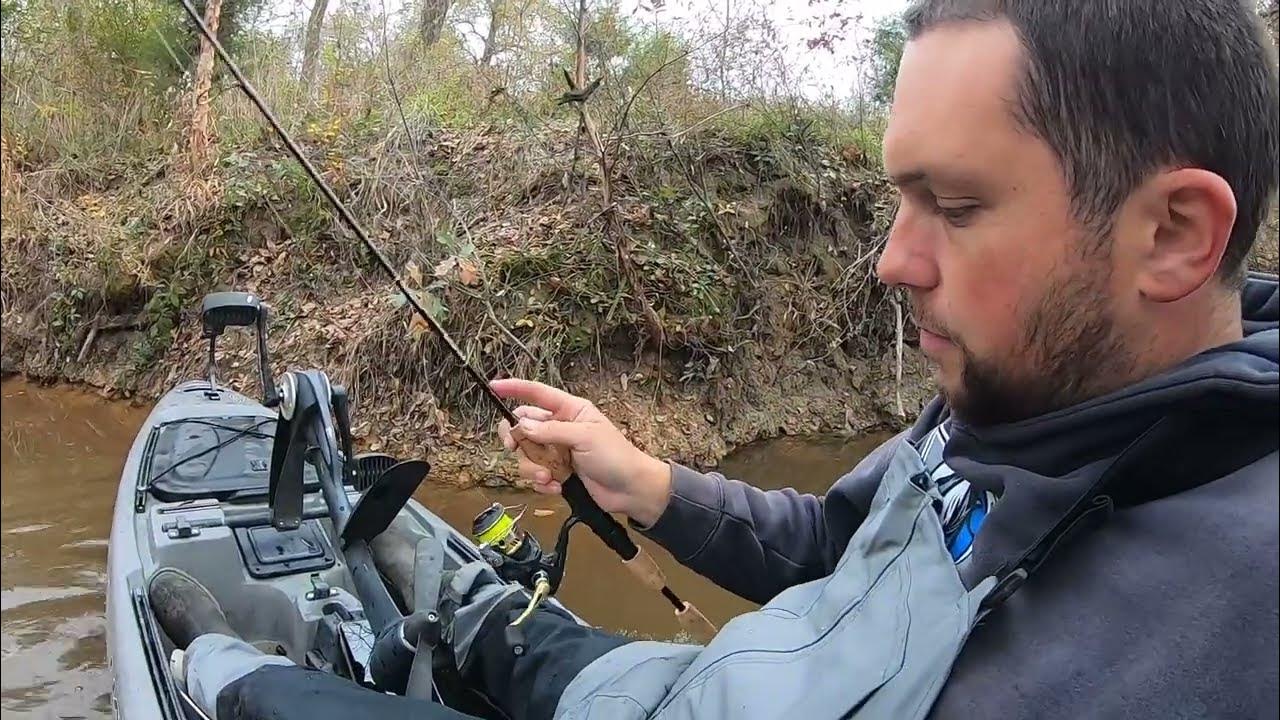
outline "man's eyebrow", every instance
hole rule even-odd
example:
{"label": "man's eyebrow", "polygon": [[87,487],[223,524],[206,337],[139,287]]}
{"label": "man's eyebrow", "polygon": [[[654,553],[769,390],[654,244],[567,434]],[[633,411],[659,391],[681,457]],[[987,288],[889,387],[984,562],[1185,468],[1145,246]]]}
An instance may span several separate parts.
{"label": "man's eyebrow", "polygon": [[910,170],[890,174],[890,180],[893,185],[900,189],[927,185],[931,187],[947,188],[952,190],[966,192],[970,191],[975,192],[981,191],[986,185],[977,178],[964,172],[954,172],[947,170],[917,168]]}

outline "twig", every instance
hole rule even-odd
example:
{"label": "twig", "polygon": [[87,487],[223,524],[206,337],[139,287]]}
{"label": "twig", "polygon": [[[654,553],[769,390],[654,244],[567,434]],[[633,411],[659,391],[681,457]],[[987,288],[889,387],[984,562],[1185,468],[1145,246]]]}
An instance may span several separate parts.
{"label": "twig", "polygon": [[91,326],[84,342],[82,345],[76,360],[77,363],[83,363],[87,357],[90,349],[97,336],[99,330],[96,321]]}
{"label": "twig", "polygon": [[618,142],[622,140],[643,137],[663,137],[675,140],[704,125],[718,117],[734,110],[749,107],[749,103],[741,102],[722,109],[674,133],[670,133],[665,129],[646,131],[640,131],[623,135],[618,135],[610,138],[611,141]]}
{"label": "twig", "polygon": [[624,128],[634,101],[651,80],[663,71],[686,57],[727,33],[727,30],[709,37],[702,43],[688,48],[665,62],[644,78],[635,91],[631,93],[615,126],[614,133],[620,133]]}
{"label": "twig", "polygon": [[[585,102],[572,103],[578,114],[580,122],[580,132],[585,132],[595,152],[600,173],[600,185],[605,223],[604,234],[606,241],[613,242],[619,273],[634,290],[649,335],[660,347],[665,341],[665,335],[660,318],[645,294],[641,280],[630,255],[630,244],[620,225],[613,197],[613,161],[603,142]],[[572,77],[565,71],[565,80],[570,92],[577,91],[586,84],[586,58],[585,33],[587,0],[579,0],[577,9],[575,71]]]}
{"label": "twig", "polygon": [[416,170],[419,157],[418,147],[414,136],[407,121],[398,90],[393,78],[389,57],[389,48],[387,28],[387,16],[385,2],[381,2],[382,24],[381,22],[383,58],[386,76],[391,95],[396,107],[414,156]]}
{"label": "twig", "polygon": [[440,203],[444,205],[454,221],[461,229],[468,242],[474,244],[467,224],[450,201],[445,199],[433,189],[421,169],[421,159],[417,142],[409,124],[402,105],[397,87],[394,81],[389,60],[385,2],[382,2],[382,11],[383,58],[388,85],[395,103],[402,126],[409,140],[413,158],[413,168],[423,185],[424,189]]}
{"label": "twig", "polygon": [[905,410],[903,405],[902,394],[903,348],[904,321],[900,302],[896,291],[890,291],[890,298],[894,309],[895,319],[895,339],[896,355],[895,378],[895,398],[897,414],[901,417],[905,416]]}
{"label": "twig", "polygon": [[675,158],[691,189],[704,207],[720,240],[732,259],[739,268],[750,279],[754,278],[754,274],[750,266],[738,255],[736,247],[723,227],[706,191],[704,181],[695,181],[690,163],[687,163],[677,149],[672,138],[668,138],[668,147]]}
{"label": "twig", "polygon": [[121,321],[110,323],[100,323],[95,320],[91,324],[87,335],[77,356],[76,363],[82,363],[86,360],[93,345],[100,333],[127,330],[135,330],[142,327],[142,323],[137,320]]}

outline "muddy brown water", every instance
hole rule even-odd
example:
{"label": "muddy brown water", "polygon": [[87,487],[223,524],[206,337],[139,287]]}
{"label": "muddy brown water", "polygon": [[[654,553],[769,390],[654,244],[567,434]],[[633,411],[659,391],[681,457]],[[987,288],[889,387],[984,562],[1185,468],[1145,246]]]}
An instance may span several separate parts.
{"label": "muddy brown water", "polygon": [[[4,717],[93,718],[109,716],[111,680],[105,654],[105,600],[107,547],[114,497],[125,455],[148,410],[72,388],[38,386],[17,379],[3,382],[0,535],[3,557],[0,587],[3,638],[0,704]],[[559,598],[590,623],[637,636],[668,639],[679,633],[669,605],[658,595],[640,589],[615,557],[584,528],[577,528],[570,546],[569,560]],[[764,488],[791,487],[820,494],[884,437],[858,439],[789,437],[749,446],[726,458],[720,471]],[[565,515],[559,499],[511,490],[442,488],[426,483],[416,498],[456,527],[468,531],[472,517],[491,502],[529,505],[521,524],[549,547]],[[666,552],[639,537],[665,570],[671,587],[718,624],[755,607],[674,562]]]}

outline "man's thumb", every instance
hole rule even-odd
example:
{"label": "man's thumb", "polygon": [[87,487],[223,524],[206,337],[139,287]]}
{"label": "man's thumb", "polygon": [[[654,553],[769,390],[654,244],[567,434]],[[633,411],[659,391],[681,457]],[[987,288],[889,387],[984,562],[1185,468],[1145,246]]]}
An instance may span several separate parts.
{"label": "man's thumb", "polygon": [[517,425],[518,434],[534,442],[541,444],[551,444],[565,446],[576,449],[586,442],[588,428],[582,423],[569,422],[552,420],[546,421],[541,421],[523,417]]}

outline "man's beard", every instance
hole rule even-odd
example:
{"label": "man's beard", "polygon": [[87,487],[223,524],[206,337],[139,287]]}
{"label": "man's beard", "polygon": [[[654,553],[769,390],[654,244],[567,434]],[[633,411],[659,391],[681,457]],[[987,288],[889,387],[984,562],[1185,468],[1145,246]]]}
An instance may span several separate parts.
{"label": "man's beard", "polygon": [[977,358],[958,338],[950,338],[964,357],[959,389],[942,392],[952,412],[963,421],[978,427],[1020,421],[1074,405],[1122,385],[1132,372],[1135,359],[1118,331],[1108,303],[1109,260],[1092,258],[1050,280],[1036,307],[1026,316],[1021,342],[1003,357]]}

